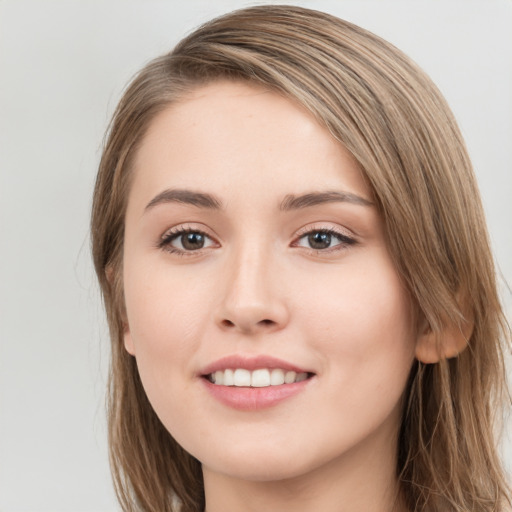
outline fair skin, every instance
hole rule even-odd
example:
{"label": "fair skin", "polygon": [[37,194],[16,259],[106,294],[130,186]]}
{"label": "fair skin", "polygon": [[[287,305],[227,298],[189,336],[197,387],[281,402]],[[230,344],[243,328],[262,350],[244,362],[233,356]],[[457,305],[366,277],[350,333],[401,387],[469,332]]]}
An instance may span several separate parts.
{"label": "fair skin", "polygon": [[[143,385],[156,414],[178,442],[203,464],[207,512],[256,511],[390,512],[396,495],[396,451],[402,396],[418,344],[411,303],[387,250],[383,225],[365,180],[352,156],[304,110],[273,92],[242,83],[220,82],[200,87],[158,115],[151,124],[134,160],[134,175],[127,206],[123,269],[126,309],[125,347],[136,359]],[[250,370],[263,369],[262,386],[222,384],[227,370],[237,367],[256,378]],[[296,371],[296,382],[268,386],[267,378],[273,370]]]}

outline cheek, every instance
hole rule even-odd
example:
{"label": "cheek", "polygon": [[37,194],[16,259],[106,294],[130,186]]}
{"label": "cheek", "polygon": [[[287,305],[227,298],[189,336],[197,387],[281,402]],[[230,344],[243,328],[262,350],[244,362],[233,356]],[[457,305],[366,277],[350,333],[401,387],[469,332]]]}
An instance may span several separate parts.
{"label": "cheek", "polygon": [[[310,342],[310,346],[316,350],[322,362],[323,397],[319,406],[328,419],[325,436],[343,448],[355,439],[362,438],[389,420],[391,437],[395,434],[399,419],[401,398],[414,360],[414,337],[411,318],[411,304],[392,266],[376,264],[368,270],[352,268],[350,272],[340,273],[336,280],[311,280],[308,293],[303,299],[309,306],[304,312],[305,321],[302,326]],[[338,432],[339,426],[343,426],[343,435]]]}
{"label": "cheek", "polygon": [[132,344],[141,376],[145,387],[151,383],[157,386],[159,382],[168,382],[176,373],[175,369],[179,368],[180,372],[188,373],[191,356],[197,351],[201,334],[205,328],[205,319],[209,318],[208,290],[193,279],[187,278],[174,269],[164,268],[154,265],[143,271],[127,261],[125,267],[125,298],[129,330],[126,340]]}
{"label": "cheek", "polygon": [[308,337],[325,356],[327,368],[334,368],[326,360],[337,361],[336,371],[341,372],[335,377],[348,379],[358,377],[361,381],[370,380],[375,376],[373,385],[383,385],[388,381],[392,386],[396,377],[400,383],[407,377],[414,358],[415,340],[413,326],[411,302],[394,269],[388,259],[383,258],[373,260],[371,265],[347,266],[347,272],[342,271],[325,279],[311,279],[300,301],[305,305],[303,315],[305,319],[303,326],[309,333]]}
{"label": "cheek", "polygon": [[[155,265],[150,269],[143,271],[127,262],[125,266],[125,297],[129,331],[127,335],[133,347],[139,373],[146,394],[156,413],[167,427],[188,418],[191,395],[189,387],[193,373],[192,363],[194,355],[198,350],[205,324],[205,318],[208,318],[207,291],[204,286],[197,286],[193,279],[185,279],[183,275]],[[184,395],[189,399],[183,400]]]}

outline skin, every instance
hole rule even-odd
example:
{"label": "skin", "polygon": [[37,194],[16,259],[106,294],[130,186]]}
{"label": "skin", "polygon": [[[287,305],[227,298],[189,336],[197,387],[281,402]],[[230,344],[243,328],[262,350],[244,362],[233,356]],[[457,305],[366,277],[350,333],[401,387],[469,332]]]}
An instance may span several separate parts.
{"label": "skin", "polygon": [[[207,512],[244,510],[390,512],[396,493],[396,442],[402,397],[417,345],[411,304],[387,250],[382,221],[372,201],[372,195],[355,160],[308,112],[277,94],[243,83],[218,82],[199,88],[154,118],[134,161],[134,178],[128,201],[123,266],[127,319],[125,338],[126,351],[135,356],[145,390],[158,416],[175,439],[203,464]],[[236,354],[247,356],[263,354],[282,359],[314,373],[301,392],[270,408],[253,411],[238,411],[212,398],[201,376],[201,368],[225,356]],[[331,201],[306,207],[283,210],[280,206],[288,196],[327,191],[351,193],[363,201]],[[162,199],[162,192],[177,189],[211,194],[223,206],[215,208]],[[204,233],[205,247],[186,251],[179,236],[164,246],[161,240],[180,229]],[[307,233],[334,230],[329,248],[311,249]]]}

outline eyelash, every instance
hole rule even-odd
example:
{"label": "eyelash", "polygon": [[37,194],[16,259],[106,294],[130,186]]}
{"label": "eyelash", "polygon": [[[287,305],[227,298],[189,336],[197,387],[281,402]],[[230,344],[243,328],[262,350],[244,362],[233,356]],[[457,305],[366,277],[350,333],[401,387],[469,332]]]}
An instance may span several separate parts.
{"label": "eyelash", "polygon": [[[350,246],[356,245],[358,241],[332,228],[308,228],[301,231],[292,243],[291,247],[302,247],[317,254],[325,254],[346,249]],[[160,240],[157,246],[160,249],[179,256],[194,256],[202,253],[204,249],[209,249],[204,247],[194,250],[187,250],[174,247],[170,244],[186,234],[197,234],[207,239],[216,243],[204,230],[180,226],[165,233]],[[318,234],[324,234],[337,239],[339,243],[331,247],[323,249],[317,249],[310,247],[299,246],[299,242],[305,238],[315,233]]]}
{"label": "eyelash", "polygon": [[172,242],[187,234],[198,234],[202,236],[206,239],[213,240],[206,232],[200,229],[189,228],[183,226],[179,226],[168,231],[163,235],[158,244],[158,248],[173,254],[180,256],[192,256],[202,252],[203,248],[195,250],[185,250],[171,246]]}
{"label": "eyelash", "polygon": [[330,228],[311,228],[309,227],[299,233],[298,236],[291,246],[298,247],[299,242],[303,239],[313,234],[323,234],[338,239],[339,243],[331,247],[323,249],[317,249],[310,247],[308,249],[316,254],[325,254],[346,249],[350,246],[357,245],[357,240],[337,230]]}

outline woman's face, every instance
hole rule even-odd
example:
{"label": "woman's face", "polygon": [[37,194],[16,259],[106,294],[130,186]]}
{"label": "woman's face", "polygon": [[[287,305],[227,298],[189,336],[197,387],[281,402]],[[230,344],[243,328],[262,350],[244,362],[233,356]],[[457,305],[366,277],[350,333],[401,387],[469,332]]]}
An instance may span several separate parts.
{"label": "woman's face", "polygon": [[219,473],[251,480],[272,480],[304,475],[321,468],[365,467],[363,462],[394,461],[402,395],[414,357],[415,341],[411,305],[388,253],[382,221],[355,160],[307,112],[277,94],[243,83],[218,82],[198,89],[160,114],[152,123],[136,156],[133,182],[127,207],[123,274],[127,315],[124,346],[135,356],[145,390],[156,413],[177,442],[203,463],[205,474]]}

